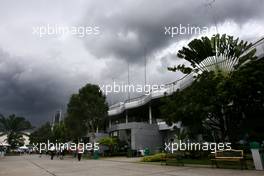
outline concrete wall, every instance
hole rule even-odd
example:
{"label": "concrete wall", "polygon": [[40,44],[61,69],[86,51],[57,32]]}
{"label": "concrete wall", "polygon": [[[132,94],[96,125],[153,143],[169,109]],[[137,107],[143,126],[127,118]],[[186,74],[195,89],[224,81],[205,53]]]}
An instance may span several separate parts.
{"label": "concrete wall", "polygon": [[140,122],[128,122],[130,123],[125,123],[119,124],[112,126],[113,127],[109,129],[109,132],[127,129],[131,129],[131,148],[137,150],[143,150],[144,148],[148,148],[152,151],[155,151],[162,147],[162,138],[159,132],[159,129],[157,124],[152,124]]}

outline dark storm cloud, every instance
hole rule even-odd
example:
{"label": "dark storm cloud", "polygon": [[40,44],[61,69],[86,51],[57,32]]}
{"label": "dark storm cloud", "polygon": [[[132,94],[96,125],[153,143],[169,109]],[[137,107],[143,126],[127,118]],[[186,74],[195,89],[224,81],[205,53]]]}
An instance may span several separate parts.
{"label": "dark storm cloud", "polygon": [[61,91],[63,87],[60,81],[55,79],[55,77],[53,81],[52,77],[38,76],[34,78],[33,74],[35,74],[28,65],[23,65],[26,63],[21,63],[21,58],[17,57],[13,57],[9,55],[5,51],[0,50],[0,113],[7,115],[10,115],[10,113],[15,113],[20,116],[24,116],[31,120],[35,124],[37,124],[45,119],[52,119],[52,113],[58,108],[63,108],[62,102],[66,101],[68,97],[64,94],[65,90]]}
{"label": "dark storm cloud", "polygon": [[88,50],[98,58],[103,58],[112,56],[121,59],[129,60],[129,62],[136,63],[141,61],[145,54],[150,54],[158,51],[166,47],[170,44],[191,36],[178,36],[172,39],[168,36],[164,36],[164,26],[177,26],[180,24],[187,26],[188,24],[201,27],[205,26],[209,27],[215,24],[215,22],[220,23],[227,19],[232,19],[240,24],[253,18],[259,18],[263,17],[263,8],[264,2],[260,0],[236,0],[232,1],[226,0],[217,1],[209,0],[187,0],[181,1],[169,0],[165,1],[157,0],[150,0],[146,1],[97,1],[88,8],[86,17],[84,19],[82,24],[95,24],[101,27],[101,36],[91,39],[85,39]]}

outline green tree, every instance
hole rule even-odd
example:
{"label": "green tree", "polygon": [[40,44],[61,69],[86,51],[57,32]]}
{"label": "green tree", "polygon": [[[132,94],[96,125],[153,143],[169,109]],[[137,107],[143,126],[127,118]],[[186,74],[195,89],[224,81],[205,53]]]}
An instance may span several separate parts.
{"label": "green tree", "polygon": [[[186,74],[194,71],[199,73],[192,85],[182,90],[175,93],[170,97],[166,97],[164,106],[161,107],[161,113],[168,123],[182,121],[184,125],[188,127],[193,134],[201,133],[211,131],[214,133],[214,139],[220,141],[227,141],[235,142],[244,135],[247,129],[262,131],[264,125],[252,125],[258,122],[263,122],[263,118],[256,114],[263,114],[263,61],[256,59],[255,55],[256,49],[248,50],[252,45],[238,39],[233,40],[233,37],[224,35],[215,35],[210,39],[206,37],[202,37],[202,39],[195,39],[188,44],[188,48],[184,47],[179,51],[178,56],[190,62],[191,67],[185,67],[185,65],[180,65],[168,69],[171,71],[181,71]],[[246,50],[247,52],[243,54]]]}
{"label": "green tree", "polygon": [[11,148],[15,148],[17,146],[23,145],[24,143],[23,135],[27,135],[24,131],[32,128],[32,124],[23,117],[18,117],[14,115],[11,115],[7,118],[6,118],[2,115],[0,115],[0,136],[2,136],[6,135],[7,137],[7,141],[11,146]]}
{"label": "green tree", "polygon": [[110,155],[113,151],[114,149],[114,145],[115,147],[118,143],[118,139],[116,137],[112,137],[106,136],[108,137],[104,137],[102,138],[98,141],[100,145],[104,145],[109,147]]}
{"label": "green tree", "polygon": [[61,142],[63,143],[67,142],[69,138],[67,134],[67,130],[66,129],[65,124],[63,121],[59,123],[54,125],[53,127],[52,134],[52,140],[57,142]]}
{"label": "green tree", "polygon": [[30,139],[29,137],[30,143],[46,143],[47,141],[52,139],[52,135],[51,126],[49,122],[45,123],[45,124],[41,126],[33,132],[30,135]]}
{"label": "green tree", "polygon": [[172,122],[176,122],[181,121],[182,125],[189,128],[190,137],[194,137],[198,134],[203,133],[204,123],[206,121],[210,128],[217,130],[220,134],[223,141],[226,137],[225,130],[223,120],[222,105],[223,103],[220,99],[218,95],[217,90],[219,83],[225,79],[221,74],[216,75],[214,72],[204,72],[194,81],[192,85],[184,89],[185,90],[175,92],[173,95],[164,99],[164,105],[160,107],[162,116],[166,119],[167,123],[171,124]]}
{"label": "green tree", "polygon": [[58,142],[63,143],[68,141],[69,140],[68,133],[65,126],[64,122],[61,122],[56,124],[52,127],[50,123],[48,122],[43,125],[30,134],[30,143],[45,143],[49,140],[51,142]]}
{"label": "green tree", "polygon": [[229,129],[232,131],[235,131],[239,134],[248,134],[250,138],[249,140],[255,140],[262,141],[264,138],[264,120],[263,116],[264,112],[264,59],[258,59],[250,62],[239,68],[238,70],[234,71],[230,79],[221,85],[223,96],[228,98],[232,103],[227,107],[227,111],[226,116],[231,116],[227,119],[243,119],[237,122],[240,126],[240,128],[235,128],[232,125]]}
{"label": "green tree", "polygon": [[67,110],[67,116],[65,120],[66,129],[69,130],[69,133],[72,139],[78,140],[80,138],[88,134],[86,132],[90,132],[94,139],[96,130],[100,128],[104,128],[106,118],[107,114],[108,106],[106,102],[106,96],[102,93],[97,85],[88,84],[79,90],[78,94],[73,94],[70,99]]}

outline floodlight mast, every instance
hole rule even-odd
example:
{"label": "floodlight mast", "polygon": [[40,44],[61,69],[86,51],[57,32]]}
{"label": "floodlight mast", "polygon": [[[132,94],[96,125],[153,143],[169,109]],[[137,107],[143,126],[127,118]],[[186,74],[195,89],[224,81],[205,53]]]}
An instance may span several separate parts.
{"label": "floodlight mast", "polygon": [[147,61],[146,52],[146,48],[144,48],[144,81],[145,87],[147,84]]}
{"label": "floodlight mast", "polygon": [[[127,73],[127,77],[128,81],[127,79],[128,83],[128,86],[130,87],[130,65],[129,61],[128,60],[128,65],[127,70],[128,68]],[[130,88],[129,89],[128,92],[128,100],[130,100]]]}

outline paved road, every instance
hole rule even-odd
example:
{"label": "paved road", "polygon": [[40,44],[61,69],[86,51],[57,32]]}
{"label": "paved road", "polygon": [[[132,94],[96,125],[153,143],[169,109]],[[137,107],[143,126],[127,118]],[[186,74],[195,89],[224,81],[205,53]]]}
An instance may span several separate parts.
{"label": "paved road", "polygon": [[136,161],[125,158],[114,158],[102,160],[83,160],[80,162],[70,158],[66,158],[65,160],[60,160],[56,158],[51,161],[48,157],[44,156],[41,158],[35,155],[30,156],[11,156],[3,158],[0,158],[0,176],[238,176],[264,176],[264,172],[260,171],[238,170],[220,169],[189,167],[165,166],[146,164],[136,163]]}

